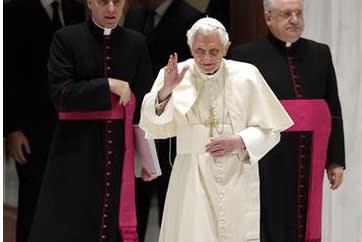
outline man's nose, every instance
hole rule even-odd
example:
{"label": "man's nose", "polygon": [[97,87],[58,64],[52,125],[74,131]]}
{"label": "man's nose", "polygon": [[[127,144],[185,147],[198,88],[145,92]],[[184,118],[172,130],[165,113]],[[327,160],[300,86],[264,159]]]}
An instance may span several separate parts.
{"label": "man's nose", "polygon": [[115,10],[115,6],[113,2],[114,1],[109,1],[107,5],[107,12],[113,12]]}
{"label": "man's nose", "polygon": [[289,22],[296,23],[300,20],[300,16],[295,12],[292,12],[289,19],[291,21]]}

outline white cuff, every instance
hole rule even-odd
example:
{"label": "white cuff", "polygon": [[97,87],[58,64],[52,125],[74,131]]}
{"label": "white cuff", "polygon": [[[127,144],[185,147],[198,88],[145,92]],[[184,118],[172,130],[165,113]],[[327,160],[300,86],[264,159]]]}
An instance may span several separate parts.
{"label": "white cuff", "polygon": [[256,127],[249,127],[237,133],[242,139],[244,143],[250,158],[250,162],[253,163],[257,162],[259,160],[279,142],[280,138],[280,132],[275,132],[271,130],[264,130],[260,128]]}
{"label": "white cuff", "polygon": [[[160,125],[165,124],[172,121],[174,112],[174,107],[172,104],[173,100],[172,95],[161,103],[158,103],[157,93],[153,94],[154,93],[149,93],[145,95],[143,103],[143,109],[144,113],[150,121],[157,125]],[[166,105],[162,114],[157,116],[156,111],[156,105],[162,105],[166,102],[165,106]]]}

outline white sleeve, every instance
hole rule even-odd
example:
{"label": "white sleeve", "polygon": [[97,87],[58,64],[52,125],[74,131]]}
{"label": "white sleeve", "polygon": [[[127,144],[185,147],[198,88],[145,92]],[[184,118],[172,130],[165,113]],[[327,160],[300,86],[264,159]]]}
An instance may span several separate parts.
{"label": "white sleeve", "polygon": [[176,111],[174,105],[174,99],[172,95],[167,103],[163,112],[160,116],[156,114],[156,108],[158,92],[162,88],[163,84],[163,79],[164,71],[165,70],[161,69],[150,92],[145,95],[143,101],[141,109],[140,126],[145,132],[147,138],[162,139],[170,137],[175,136],[177,128],[174,115]]}
{"label": "white sleeve", "polygon": [[143,113],[147,118],[150,121],[157,125],[160,125],[168,123],[172,121],[174,113],[174,109],[172,94],[168,101],[162,114],[157,116],[156,111],[156,106],[158,102],[157,97],[157,93],[149,93],[145,95],[143,102],[142,108]]}
{"label": "white sleeve", "polygon": [[238,134],[242,139],[246,147],[246,150],[250,158],[250,163],[254,163],[258,161],[280,141],[280,132],[274,131],[270,129],[262,129],[258,127],[249,127],[239,132]]}

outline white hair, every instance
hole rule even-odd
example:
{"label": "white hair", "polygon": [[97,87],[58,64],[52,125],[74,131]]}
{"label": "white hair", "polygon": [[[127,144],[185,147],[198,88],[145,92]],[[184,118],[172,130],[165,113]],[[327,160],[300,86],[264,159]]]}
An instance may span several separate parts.
{"label": "white hair", "polygon": [[[274,0],[263,0],[264,11],[265,10],[271,10],[272,5],[273,1]],[[304,0],[300,0],[303,2],[304,2]]]}
{"label": "white hair", "polygon": [[204,34],[202,35],[218,34],[222,45],[225,47],[227,46],[229,42],[229,38],[228,33],[227,33],[225,28],[222,23],[215,19],[210,17],[206,17],[200,19],[194,23],[192,27],[188,30],[186,35],[187,37],[187,44],[191,47],[192,47],[194,40],[196,34],[199,33]]}

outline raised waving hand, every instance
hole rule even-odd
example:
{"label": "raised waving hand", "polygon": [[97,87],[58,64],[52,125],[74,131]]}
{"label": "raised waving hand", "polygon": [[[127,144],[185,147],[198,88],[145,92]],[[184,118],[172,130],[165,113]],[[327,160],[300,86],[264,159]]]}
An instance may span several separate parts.
{"label": "raised waving hand", "polygon": [[184,76],[186,71],[188,70],[189,66],[185,66],[179,73],[177,62],[178,64],[178,57],[177,53],[172,54],[174,55],[170,55],[167,66],[166,66],[164,74],[164,85],[160,90],[158,94],[158,98],[160,102],[164,100],[171,94],[173,90],[182,80]]}

